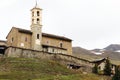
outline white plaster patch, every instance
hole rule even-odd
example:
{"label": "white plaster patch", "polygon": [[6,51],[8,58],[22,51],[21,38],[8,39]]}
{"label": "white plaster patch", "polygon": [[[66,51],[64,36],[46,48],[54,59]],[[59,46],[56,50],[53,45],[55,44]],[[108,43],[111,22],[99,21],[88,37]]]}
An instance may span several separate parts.
{"label": "white plaster patch", "polygon": [[24,43],[21,43],[21,46],[24,47]]}
{"label": "white plaster patch", "polygon": [[36,41],[37,46],[38,45],[40,45],[40,40],[38,38]]}

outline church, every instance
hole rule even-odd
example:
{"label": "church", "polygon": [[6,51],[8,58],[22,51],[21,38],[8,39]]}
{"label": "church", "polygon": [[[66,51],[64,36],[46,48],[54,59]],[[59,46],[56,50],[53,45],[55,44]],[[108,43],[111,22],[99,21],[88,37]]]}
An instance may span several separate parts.
{"label": "church", "polygon": [[42,51],[52,53],[59,53],[71,55],[72,53],[72,40],[66,37],[62,36],[55,35],[53,34],[43,33],[42,30],[42,22],[41,24],[42,18],[42,9],[38,7],[38,5],[36,2],[35,8],[34,6],[31,10],[31,21],[30,30],[23,29],[15,27],[12,27],[12,28],[8,34],[6,38],[7,39],[6,44],[7,47],[11,46],[25,49],[29,49],[38,51]]}

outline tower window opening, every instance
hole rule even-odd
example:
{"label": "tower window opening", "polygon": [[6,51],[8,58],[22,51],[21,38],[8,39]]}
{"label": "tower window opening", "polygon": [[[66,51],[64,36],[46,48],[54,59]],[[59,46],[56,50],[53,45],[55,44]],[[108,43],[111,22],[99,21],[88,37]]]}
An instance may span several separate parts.
{"label": "tower window opening", "polygon": [[37,39],[39,39],[40,38],[38,33],[37,35]]}
{"label": "tower window opening", "polygon": [[38,17],[37,20],[38,21],[39,21]]}
{"label": "tower window opening", "polygon": [[37,11],[37,16],[41,16],[39,14],[39,11]]}
{"label": "tower window opening", "polygon": [[37,23],[39,23],[39,18],[37,18]]}
{"label": "tower window opening", "polygon": [[32,12],[32,16],[34,16],[34,12]]}

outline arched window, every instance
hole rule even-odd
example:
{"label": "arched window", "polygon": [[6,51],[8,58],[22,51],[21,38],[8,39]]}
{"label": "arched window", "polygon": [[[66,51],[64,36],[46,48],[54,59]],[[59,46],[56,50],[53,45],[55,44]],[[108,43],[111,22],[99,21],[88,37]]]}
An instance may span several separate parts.
{"label": "arched window", "polygon": [[63,46],[63,44],[61,42],[60,45],[61,49]]}
{"label": "arched window", "polygon": [[14,38],[12,36],[11,43],[14,41]]}
{"label": "arched window", "polygon": [[39,34],[37,34],[37,39],[39,39]]}
{"label": "arched window", "polygon": [[37,18],[37,21],[39,21],[39,18]]}
{"label": "arched window", "polygon": [[39,23],[39,18],[37,18],[37,23]]}
{"label": "arched window", "polygon": [[37,16],[40,16],[40,14],[38,10],[37,12]]}

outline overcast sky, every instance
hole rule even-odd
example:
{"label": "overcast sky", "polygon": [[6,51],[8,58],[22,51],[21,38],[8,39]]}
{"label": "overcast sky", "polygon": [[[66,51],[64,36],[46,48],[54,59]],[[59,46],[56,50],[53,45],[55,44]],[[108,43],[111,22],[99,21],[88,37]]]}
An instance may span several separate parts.
{"label": "overcast sky", "polygon": [[[79,46],[87,49],[102,48],[103,48],[109,45],[110,44],[120,44],[120,0],[38,0],[38,4],[43,10],[42,15],[42,19],[43,29],[42,27],[43,32],[54,34],[67,37],[72,39],[73,41],[73,46]],[[35,0],[0,0],[0,27],[0,39],[4,41],[8,33],[13,26],[26,29],[30,29],[31,19],[30,9],[32,9],[35,5]]]}

